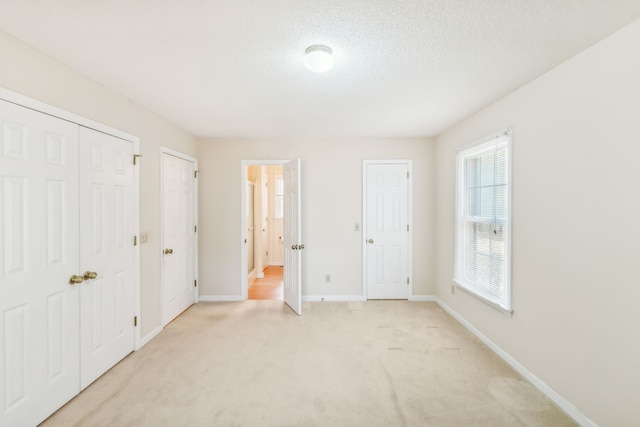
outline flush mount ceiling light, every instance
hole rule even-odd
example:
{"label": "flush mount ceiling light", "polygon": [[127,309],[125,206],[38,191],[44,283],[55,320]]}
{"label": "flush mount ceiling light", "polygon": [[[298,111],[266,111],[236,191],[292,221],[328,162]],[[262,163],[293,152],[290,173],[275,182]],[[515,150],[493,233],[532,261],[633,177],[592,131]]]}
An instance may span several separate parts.
{"label": "flush mount ceiling light", "polygon": [[324,45],[311,45],[305,51],[305,56],[304,63],[307,69],[313,72],[320,73],[328,71],[333,66],[332,50],[328,47]]}

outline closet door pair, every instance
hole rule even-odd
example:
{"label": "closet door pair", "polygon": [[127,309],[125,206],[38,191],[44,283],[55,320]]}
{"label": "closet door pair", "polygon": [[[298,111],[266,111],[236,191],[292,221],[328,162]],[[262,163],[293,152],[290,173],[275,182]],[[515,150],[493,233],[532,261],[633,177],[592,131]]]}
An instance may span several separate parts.
{"label": "closet door pair", "polygon": [[0,344],[0,425],[25,426],[38,424],[131,351],[134,345],[134,255],[133,250],[134,204],[133,143],[45,114],[1,100],[0,102]]}

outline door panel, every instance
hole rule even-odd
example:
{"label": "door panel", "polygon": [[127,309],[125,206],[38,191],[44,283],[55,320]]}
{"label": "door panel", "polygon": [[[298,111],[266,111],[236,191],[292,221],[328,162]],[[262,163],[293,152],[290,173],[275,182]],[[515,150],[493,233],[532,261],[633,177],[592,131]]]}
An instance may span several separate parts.
{"label": "door panel", "polygon": [[69,285],[69,277],[79,273],[78,254],[78,125],[0,100],[0,259],[0,417],[0,425],[36,425],[79,392],[79,332],[78,328],[79,292],[78,285]]}
{"label": "door panel", "polygon": [[366,169],[366,256],[365,254],[367,295],[368,299],[408,299],[408,264],[408,168],[407,164],[367,164]]}
{"label": "door panel", "polygon": [[170,253],[163,253],[163,324],[167,324],[195,302],[195,289],[194,285],[196,264],[195,257],[195,180],[194,176],[195,168],[194,162],[165,153],[162,156],[163,166],[163,240],[165,251],[170,249]]}
{"label": "door panel", "polygon": [[301,247],[301,194],[300,171],[301,170],[300,159],[296,159],[284,165],[284,258],[284,300],[299,316],[301,313]]}
{"label": "door panel", "polygon": [[88,128],[80,127],[80,144],[79,151],[81,180],[80,187],[80,230],[81,234],[80,271],[97,272],[97,278],[85,280],[80,286],[81,312],[81,385],[83,389],[134,349],[134,248],[133,244],[134,228],[134,215],[133,196],[134,188],[133,143]]}

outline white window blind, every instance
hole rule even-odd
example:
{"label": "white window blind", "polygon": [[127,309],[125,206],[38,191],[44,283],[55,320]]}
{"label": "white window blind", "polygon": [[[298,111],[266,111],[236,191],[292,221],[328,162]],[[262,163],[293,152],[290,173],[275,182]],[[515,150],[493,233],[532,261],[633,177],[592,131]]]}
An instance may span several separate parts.
{"label": "white window blind", "polygon": [[455,253],[454,268],[454,280],[456,284],[485,300],[507,311],[511,311],[510,296],[510,146],[510,131],[506,129],[463,148],[457,152]]}

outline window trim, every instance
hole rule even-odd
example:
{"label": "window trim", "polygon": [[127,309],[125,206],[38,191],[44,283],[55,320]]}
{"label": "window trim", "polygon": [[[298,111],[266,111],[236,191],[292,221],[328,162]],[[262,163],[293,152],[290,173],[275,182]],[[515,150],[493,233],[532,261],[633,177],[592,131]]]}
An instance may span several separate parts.
{"label": "window trim", "polygon": [[[453,284],[470,295],[507,315],[512,315],[512,278],[511,273],[512,255],[511,251],[512,241],[512,137],[510,128],[506,128],[456,149],[455,186],[454,247]],[[476,151],[480,153],[490,146],[494,140],[506,137],[507,159],[506,177],[507,185],[506,198],[506,213],[507,217],[505,221],[498,221],[503,225],[505,234],[504,243],[504,274],[505,282],[504,298],[499,300],[490,297],[478,291],[477,287],[471,286],[456,277],[458,269],[456,251],[459,246],[458,239],[459,222],[467,218],[461,211],[463,207],[463,197],[464,169],[463,161]],[[481,218],[476,218],[478,223],[484,222]]]}

